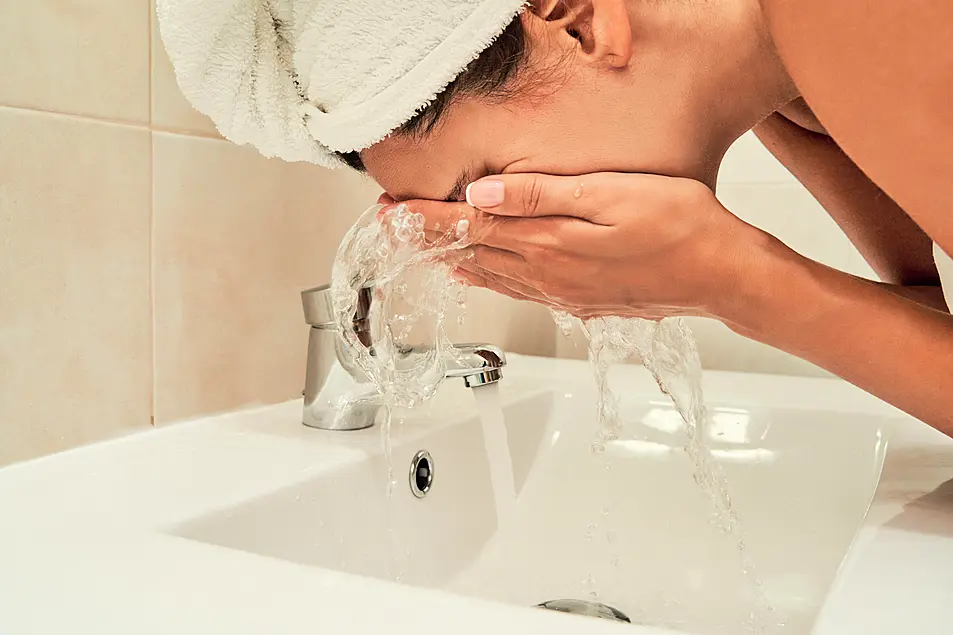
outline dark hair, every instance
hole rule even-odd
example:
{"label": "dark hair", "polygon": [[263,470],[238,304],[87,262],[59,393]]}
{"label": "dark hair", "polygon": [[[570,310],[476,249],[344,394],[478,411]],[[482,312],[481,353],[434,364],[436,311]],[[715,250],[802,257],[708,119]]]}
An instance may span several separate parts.
{"label": "dark hair", "polygon": [[[395,133],[422,137],[436,128],[455,99],[467,97],[505,98],[513,92],[513,80],[523,66],[527,53],[527,44],[521,19],[518,15],[491,45],[487,48],[472,62],[440,93],[411,119],[398,128]],[[338,153],[347,165],[362,172],[367,171],[358,151]]]}

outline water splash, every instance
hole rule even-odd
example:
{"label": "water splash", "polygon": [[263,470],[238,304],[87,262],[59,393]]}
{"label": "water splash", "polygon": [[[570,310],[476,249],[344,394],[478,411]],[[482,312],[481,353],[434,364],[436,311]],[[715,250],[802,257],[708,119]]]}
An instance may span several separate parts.
{"label": "water splash", "polygon": [[[447,224],[453,229],[428,242],[423,217],[398,204],[380,218],[381,205],[367,211],[344,238],[337,253],[332,274],[331,295],[336,320],[354,364],[364,372],[377,392],[354,393],[351,403],[373,399],[387,411],[384,428],[385,454],[390,455],[388,431],[391,407],[414,407],[431,397],[444,380],[447,363],[457,354],[446,334],[444,322],[448,307],[456,300],[462,307],[462,290],[450,274],[468,256],[464,248],[472,238],[469,222],[462,217]],[[732,506],[724,474],[704,444],[706,415],[700,384],[701,366],[693,337],[682,319],[668,319],[657,322],[609,317],[580,321],[564,313],[553,312],[561,331],[568,334],[576,324],[582,327],[589,340],[589,353],[598,389],[599,432],[592,446],[593,452],[604,453],[608,444],[619,438],[621,427],[618,402],[608,385],[608,371],[612,365],[635,359],[647,368],[686,422],[687,440],[685,449],[694,466],[693,477],[714,505],[719,526],[736,540],[744,571],[758,600],[758,610],[752,614],[749,629],[765,633],[773,612],[747,554],[741,522]],[[354,328],[353,317],[358,307],[360,289],[373,285],[374,296],[364,333]],[[585,581],[591,595],[598,594],[592,576]],[[388,488],[392,487],[393,475],[388,474]],[[346,398],[340,407],[350,407]]]}
{"label": "water splash", "polygon": [[640,362],[652,375],[662,391],[671,398],[676,409],[686,424],[687,441],[684,449],[693,464],[693,479],[715,508],[715,520],[720,529],[731,536],[736,545],[743,572],[755,596],[756,609],[751,615],[747,626],[752,632],[763,633],[774,627],[783,627],[763,590],[763,585],[748,554],[742,522],[732,503],[725,474],[705,444],[707,417],[701,384],[702,368],[694,337],[683,318],[672,318],[656,321],[610,317],[590,319],[584,322],[561,312],[554,312],[557,324],[564,333],[573,329],[570,325],[578,325],[589,339],[589,356],[597,389],[597,402],[599,426],[592,448],[595,453],[604,453],[607,444],[619,438],[622,429],[617,398],[609,387],[608,372],[612,365],[632,360]]}
{"label": "water splash", "polygon": [[[464,239],[448,232],[429,243],[424,228],[424,218],[404,205],[396,205],[379,217],[384,208],[380,206],[371,207],[346,234],[338,250],[332,270],[331,299],[336,321],[353,364],[365,374],[376,391],[369,395],[367,390],[341,402],[340,408],[351,407],[356,399],[374,399],[387,409],[395,407],[412,408],[430,398],[444,379],[447,364],[456,354],[444,327],[448,306],[461,297],[462,289],[451,276],[452,270],[466,258]],[[364,330],[354,329],[353,317],[358,309],[359,291],[369,285],[375,290]]]}

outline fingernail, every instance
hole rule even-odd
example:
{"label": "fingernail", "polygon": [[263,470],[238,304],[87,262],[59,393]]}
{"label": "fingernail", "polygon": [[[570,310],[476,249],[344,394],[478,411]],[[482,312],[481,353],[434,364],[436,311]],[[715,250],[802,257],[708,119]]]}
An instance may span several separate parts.
{"label": "fingernail", "polygon": [[504,185],[503,181],[496,179],[482,179],[468,185],[466,189],[466,197],[467,203],[474,207],[481,208],[488,208],[495,207],[503,203],[504,199]]}

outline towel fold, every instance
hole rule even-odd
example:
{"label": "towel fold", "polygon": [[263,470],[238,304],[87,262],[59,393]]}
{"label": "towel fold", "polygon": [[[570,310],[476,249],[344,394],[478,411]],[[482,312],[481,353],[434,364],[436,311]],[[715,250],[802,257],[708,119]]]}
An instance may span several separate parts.
{"label": "towel fold", "polygon": [[173,63],[180,88],[195,108],[211,118],[223,136],[236,143],[253,145],[266,156],[336,167],[344,164],[334,153],[361,150],[377,143],[420,111],[499,35],[526,4],[520,0],[157,0],[157,14],[162,40]]}

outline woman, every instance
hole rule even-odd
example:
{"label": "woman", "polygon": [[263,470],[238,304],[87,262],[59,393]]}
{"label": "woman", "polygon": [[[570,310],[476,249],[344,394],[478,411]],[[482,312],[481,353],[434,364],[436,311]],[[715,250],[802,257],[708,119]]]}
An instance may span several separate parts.
{"label": "woman", "polygon": [[[738,332],[812,361],[953,436],[953,323],[940,286],[942,273],[953,296],[953,166],[953,48],[953,4],[946,1],[774,0],[538,0],[525,9],[504,0],[446,0],[410,8],[388,1],[342,10],[324,20],[282,0],[255,1],[256,47],[244,47],[247,56],[276,51],[255,86],[267,84],[278,67],[290,78],[276,93],[288,97],[279,117],[257,114],[256,126],[233,126],[235,101],[206,98],[209,75],[191,71],[186,25],[201,22],[171,0],[159,0],[163,32],[185,93],[231,137],[287,158],[346,163],[370,173],[386,190],[385,200],[407,201],[434,229],[466,214],[475,240],[474,256],[458,274],[471,284],[562,308],[582,317],[701,315],[721,320]],[[750,128],[830,212],[884,282],[867,282],[807,260],[723,208],[712,194],[720,162],[731,142]],[[393,42],[395,63],[377,53],[377,66],[361,66],[365,48]],[[353,46],[343,48],[335,38],[343,28]]]}

